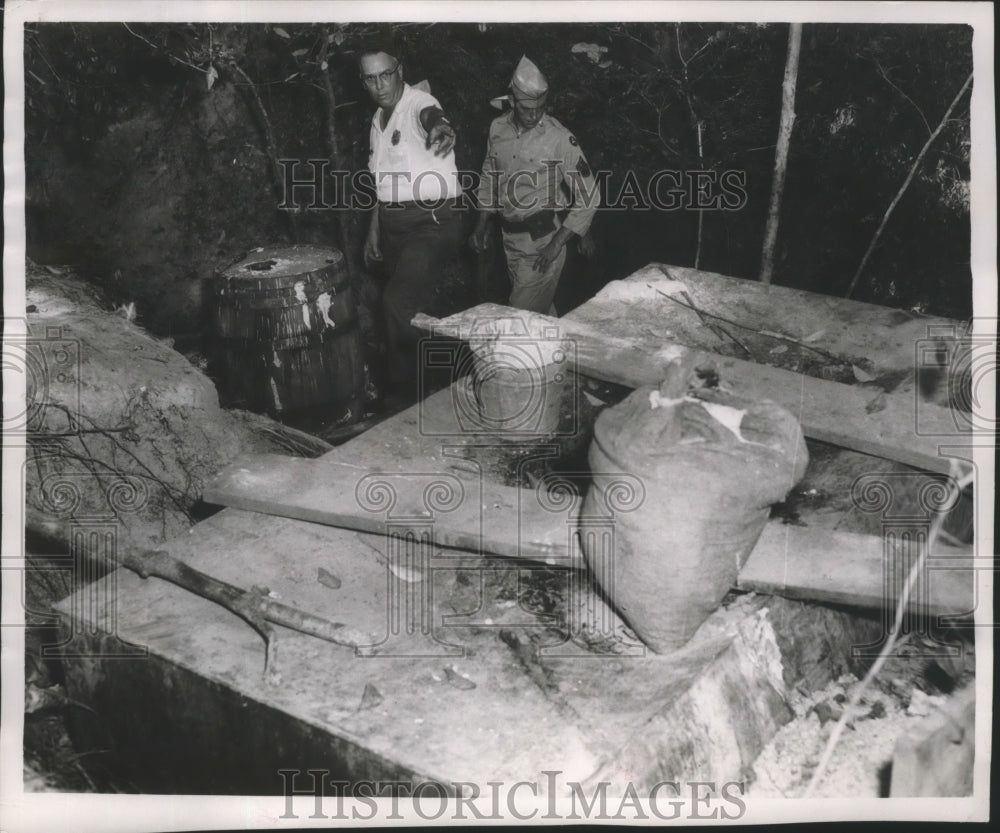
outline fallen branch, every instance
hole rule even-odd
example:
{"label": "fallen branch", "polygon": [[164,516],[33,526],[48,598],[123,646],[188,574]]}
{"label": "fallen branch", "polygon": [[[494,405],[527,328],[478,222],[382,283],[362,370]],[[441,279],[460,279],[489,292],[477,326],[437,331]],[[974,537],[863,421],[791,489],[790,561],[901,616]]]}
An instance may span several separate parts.
{"label": "fallen branch", "polygon": [[319,437],[283,424],[278,423],[274,425],[265,425],[253,428],[260,434],[272,440],[286,450],[295,455],[310,458],[316,458],[333,449],[334,445]]}
{"label": "fallen branch", "polygon": [[133,425],[125,425],[117,427],[109,428],[81,429],[72,431],[60,432],[32,432],[32,439],[36,439],[43,442],[47,440],[70,437],[74,437],[87,434],[101,434],[106,435],[110,433],[122,433],[135,430]]}
{"label": "fallen branch", "polygon": [[[102,435],[111,442],[113,446],[128,456],[145,471],[149,480],[159,485],[177,508],[189,521],[193,519],[184,500],[190,499],[187,493],[177,489],[163,480],[134,452],[115,437],[112,432],[98,425],[93,419],[82,413],[74,415],[69,409],[58,403],[47,403],[46,407],[63,411],[70,425],[76,428],[64,438],[55,435],[41,434],[33,435],[34,445],[41,451],[49,450],[44,442],[51,438],[55,440],[51,444],[53,456],[63,456],[74,459],[84,464],[100,482],[100,477],[91,465],[96,465],[120,476],[126,473],[93,455],[83,437],[84,433]],[[69,449],[63,439],[77,439],[87,455],[81,455]],[[79,429],[79,420],[85,420],[92,430]]]}
{"label": "fallen branch", "polygon": [[220,605],[246,621],[264,638],[266,647],[265,664],[265,677],[272,686],[281,682],[277,667],[277,636],[272,624],[277,624],[340,645],[356,648],[373,644],[375,640],[370,636],[341,623],[333,622],[274,601],[258,588],[248,591],[209,576],[162,551],[148,551],[121,557],[118,564],[135,572],[145,579],[151,576],[161,578]]}
{"label": "fallen branch", "polygon": [[561,717],[579,726],[586,724],[581,715],[562,694],[555,681],[553,672],[543,664],[536,645],[529,639],[520,637],[514,630],[503,628],[498,633],[499,638],[512,652],[522,669],[537,687],[548,702],[552,704]]}
{"label": "fallen branch", "polygon": [[950,104],[936,128],[926,141],[913,163],[905,180],[888,207],[852,279],[844,297],[848,298],[852,295],[860,276],[868,261],[892,213],[907,190],[930,147],[948,122],[952,112],[973,80],[973,73],[970,73],[965,82]]}
{"label": "fallen branch", "polygon": [[[767,330],[758,330],[754,328],[717,314],[703,311],[694,305],[687,292],[683,292],[688,304],[658,289],[651,284],[647,284],[648,287],[677,304],[693,311],[698,314],[703,324],[714,331],[720,331],[731,339],[749,355],[753,358],[753,353],[739,340],[728,331],[723,328],[705,321],[705,316],[719,320],[746,331],[792,343],[798,346],[816,353],[839,364],[854,364],[855,362],[828,352],[788,335]],[[664,270],[668,277],[673,277]]]}
{"label": "fallen branch", "polygon": [[739,339],[723,327],[717,324],[714,324],[706,320],[705,316],[700,309],[696,307],[693,301],[687,291],[683,291],[682,294],[689,308],[695,311],[704,326],[706,326],[718,336],[720,332],[734,342],[752,359],[756,361],[756,358],[750,349]]}

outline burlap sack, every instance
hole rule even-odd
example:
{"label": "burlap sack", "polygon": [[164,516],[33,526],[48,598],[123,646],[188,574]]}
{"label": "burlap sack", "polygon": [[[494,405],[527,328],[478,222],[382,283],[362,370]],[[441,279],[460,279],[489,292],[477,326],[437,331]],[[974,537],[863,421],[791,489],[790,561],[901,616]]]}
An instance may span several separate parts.
{"label": "burlap sack", "polygon": [[[701,623],[719,606],[761,533],[772,503],[779,502],[803,475],[809,458],[799,423],[787,410],[768,402],[750,402],[715,392],[710,402],[688,397],[667,400],[654,388],[645,386],[599,416],[588,457],[594,478],[581,511],[585,518],[614,516],[614,545],[612,554],[583,553],[611,603],[647,645],[659,654],[675,650],[687,642]],[[615,504],[622,480],[630,481],[634,493],[636,477],[641,484],[628,505]]]}

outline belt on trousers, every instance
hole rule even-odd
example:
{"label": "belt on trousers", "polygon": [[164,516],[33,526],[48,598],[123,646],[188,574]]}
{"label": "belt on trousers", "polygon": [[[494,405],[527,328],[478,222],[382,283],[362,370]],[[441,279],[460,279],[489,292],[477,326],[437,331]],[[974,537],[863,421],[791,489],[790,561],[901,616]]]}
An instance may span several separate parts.
{"label": "belt on trousers", "polygon": [[501,226],[504,232],[511,233],[529,233],[533,241],[555,230],[556,226],[555,218],[557,212],[550,210],[543,210],[521,220],[513,221],[501,217]]}
{"label": "belt on trousers", "polygon": [[379,202],[379,207],[392,210],[419,209],[424,210],[441,208],[447,206],[454,208],[459,206],[459,197],[434,200],[418,200],[399,202]]}

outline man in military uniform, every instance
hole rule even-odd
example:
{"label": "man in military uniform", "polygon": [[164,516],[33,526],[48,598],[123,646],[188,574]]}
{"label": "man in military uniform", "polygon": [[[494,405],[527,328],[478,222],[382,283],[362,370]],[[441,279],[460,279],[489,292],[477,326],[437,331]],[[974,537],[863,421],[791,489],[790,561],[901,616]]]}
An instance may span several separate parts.
{"label": "man in military uniform", "polygon": [[510,306],[555,315],[553,299],[566,256],[565,245],[575,235],[582,237],[587,233],[599,203],[599,189],[578,141],[559,121],[546,112],[548,86],[545,77],[534,63],[523,56],[512,77],[509,95],[492,100],[495,107],[509,100],[512,109],[492,122],[477,198],[481,212],[470,243],[477,252],[483,252],[487,246],[490,216],[499,214],[511,286]]}
{"label": "man in military uniform", "polygon": [[373,214],[364,250],[366,264],[381,262],[388,277],[383,296],[390,385],[395,396],[409,401],[416,392],[417,371],[415,345],[420,335],[409,322],[431,296],[449,258],[454,255],[462,239],[461,214],[457,203],[461,193],[454,156],[455,132],[436,99],[420,86],[411,86],[403,80],[403,65],[394,55],[375,47],[359,54],[361,80],[378,107],[371,121],[369,166],[379,203]]}

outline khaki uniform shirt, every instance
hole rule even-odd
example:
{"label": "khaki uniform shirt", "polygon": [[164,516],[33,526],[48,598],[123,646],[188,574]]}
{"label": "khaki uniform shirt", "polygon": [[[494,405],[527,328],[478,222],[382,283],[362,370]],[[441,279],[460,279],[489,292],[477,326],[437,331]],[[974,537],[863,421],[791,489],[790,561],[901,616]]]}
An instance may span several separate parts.
{"label": "khaki uniform shirt", "polygon": [[[526,130],[516,127],[512,110],[492,121],[477,197],[481,209],[499,212],[506,220],[519,221],[541,210],[569,210],[562,224],[580,236],[586,235],[600,201],[599,187],[576,139],[557,119],[546,113],[532,129]],[[569,189],[569,195],[564,191],[563,184]]]}

